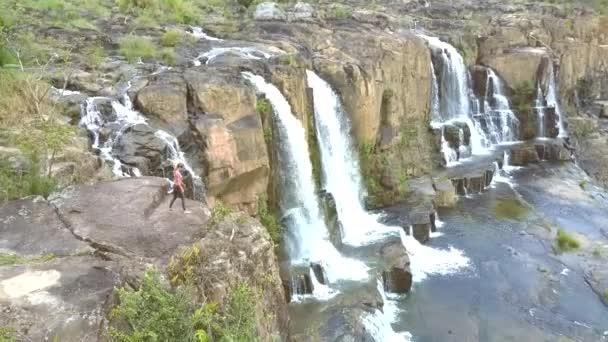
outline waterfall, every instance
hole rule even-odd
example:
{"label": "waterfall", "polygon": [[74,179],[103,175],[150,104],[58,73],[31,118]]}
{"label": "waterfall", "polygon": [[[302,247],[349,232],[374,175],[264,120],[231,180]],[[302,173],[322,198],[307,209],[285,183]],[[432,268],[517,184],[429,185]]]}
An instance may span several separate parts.
{"label": "waterfall", "polygon": [[509,101],[503,90],[502,82],[492,69],[488,68],[487,70],[486,93],[483,119],[486,123],[487,134],[490,141],[494,144],[498,144],[506,142],[511,142],[516,140],[519,127],[519,121],[511,110]]}
{"label": "waterfall", "polygon": [[[82,107],[80,125],[88,130],[92,136],[93,140],[92,148],[100,152],[102,159],[110,165],[114,174],[119,177],[141,176],[141,172],[135,167],[123,165],[120,160],[114,157],[112,152],[114,144],[123,133],[129,128],[137,124],[147,124],[146,118],[133,108],[133,104],[127,92],[131,85],[130,81],[119,100],[101,97],[91,97],[86,100]],[[180,161],[192,177],[193,187],[193,199],[202,200],[204,196],[204,184],[202,180],[194,171],[186,159],[183,151],[182,151],[176,138],[165,131],[157,130],[154,135],[165,142],[167,148],[168,156],[167,160],[174,164]],[[106,119],[98,108],[98,101],[109,101],[115,118],[112,122]],[[101,141],[101,132],[102,128],[106,128],[108,132],[104,142]]]}
{"label": "waterfall", "polygon": [[548,86],[547,92],[546,99],[547,106],[555,108],[555,112],[557,119],[558,137],[567,137],[567,134],[564,123],[564,117],[559,104],[559,100],[557,92],[557,87],[555,79],[555,75],[553,65],[552,63],[549,63],[549,67],[548,71],[549,75]]}
{"label": "waterfall", "polygon": [[537,135],[540,139],[545,137],[545,125],[544,121],[545,113],[545,107],[543,95],[540,86],[538,86],[535,101],[535,106],[534,108],[537,114],[538,120],[538,126]]}
{"label": "waterfall", "polygon": [[439,94],[438,83],[433,64],[431,62],[430,66],[431,80],[431,101],[430,105],[431,115],[431,127],[441,127],[441,119],[439,98]]}
{"label": "waterfall", "polygon": [[323,265],[330,283],[340,279],[350,279],[359,280],[368,278],[368,268],[362,263],[353,259],[343,258],[329,240],[327,228],[322,217],[313,179],[313,172],[304,128],[301,123],[292,113],[291,107],[285,98],[275,86],[266,82],[262,77],[244,71],[243,76],[252,83],[257,90],[265,95],[272,105],[278,131],[277,135],[281,142],[279,154],[282,186],[281,187],[281,211],[287,222],[291,248],[289,250],[291,263],[308,265],[311,261]]}
{"label": "waterfall", "polygon": [[364,193],[358,160],[350,136],[351,130],[349,121],[343,110],[338,96],[329,85],[312,71],[307,71],[308,84],[313,90],[315,122],[317,137],[321,153],[321,158],[323,173],[323,187],[334,197],[339,220],[344,228],[343,233],[343,242],[350,245],[358,246],[391,234],[391,229],[379,224],[376,218],[365,211],[363,203],[363,197]]}
{"label": "waterfall", "polygon": [[191,35],[196,38],[198,39],[202,39],[212,41],[222,41],[222,39],[210,36],[204,32],[202,28],[200,27],[192,26],[190,27],[191,31]]}
{"label": "waterfall", "polygon": [[[435,37],[419,34],[421,38],[425,39],[429,44],[435,60],[431,68],[432,74],[432,104],[437,101],[438,109],[431,107],[433,121],[431,125],[435,128],[455,123],[462,123],[468,126],[471,135],[470,144],[472,154],[486,154],[489,144],[478,124],[474,123],[471,102],[475,100],[469,85],[469,75],[463,59],[459,52],[451,45],[442,41]],[[444,156],[451,152],[443,151]],[[438,96],[435,100],[435,90]]]}

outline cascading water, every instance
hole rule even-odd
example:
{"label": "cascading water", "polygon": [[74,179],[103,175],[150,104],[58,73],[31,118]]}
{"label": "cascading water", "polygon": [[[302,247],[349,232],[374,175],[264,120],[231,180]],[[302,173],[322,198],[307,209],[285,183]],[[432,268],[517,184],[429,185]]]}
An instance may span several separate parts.
{"label": "cascading water", "polygon": [[564,119],[559,102],[557,91],[557,85],[555,79],[555,75],[553,65],[552,63],[549,63],[548,76],[548,86],[546,98],[546,102],[548,107],[554,107],[557,118],[558,137],[567,137],[567,134],[564,123]]}
{"label": "cascading water", "polygon": [[387,296],[380,280],[377,280],[377,291],[380,293],[384,303],[382,311],[377,309],[372,313],[367,314],[362,317],[363,322],[367,331],[369,331],[376,341],[396,342],[401,341],[411,341],[412,335],[408,332],[402,332],[398,333],[393,330],[391,326],[397,319],[398,309],[394,300],[387,298]]}
{"label": "cascading water", "polygon": [[[429,274],[448,274],[469,266],[469,261],[462,252],[451,247],[447,250],[438,250],[422,245],[411,236],[406,235],[401,227],[386,226],[378,222],[378,218],[365,211],[361,199],[363,192],[360,173],[350,138],[350,126],[337,95],[327,83],[311,71],[307,71],[308,84],[313,90],[315,122],[318,140],[321,152],[324,186],[334,197],[339,219],[342,224],[344,232],[343,242],[356,246],[371,242],[386,235],[395,235],[400,237],[411,258],[411,268],[414,282],[423,281]],[[408,340],[409,333],[395,333],[390,325],[396,313],[391,301],[385,299],[385,309],[362,317],[365,325],[377,341],[389,341]],[[379,290],[384,295],[384,290],[380,284]]]}
{"label": "cascading water", "polygon": [[[456,49],[451,45],[442,41],[435,37],[420,34],[418,35],[428,42],[435,57],[436,61],[431,67],[432,74],[433,89],[436,89],[438,95],[436,101],[433,93],[432,102],[437,101],[438,105],[433,118],[432,126],[437,128],[454,123],[463,123],[468,126],[471,135],[470,140],[471,152],[474,154],[485,154],[488,143],[484,138],[481,130],[472,119],[472,112],[470,104],[473,97],[470,89],[468,72],[462,57]],[[435,73],[437,70],[439,78]],[[445,156],[447,151],[443,151]]]}
{"label": "cascading water", "polygon": [[[114,157],[112,153],[114,144],[123,133],[129,128],[138,124],[147,124],[146,119],[138,112],[133,109],[133,104],[126,92],[132,84],[128,83],[127,87],[120,98],[121,101],[102,97],[89,97],[83,105],[80,124],[88,130],[92,136],[93,140],[92,148],[99,151],[104,161],[111,165],[114,174],[120,177],[141,176],[140,171],[136,168],[123,165],[120,160]],[[197,176],[187,161],[182,151],[176,138],[164,131],[159,130],[154,134],[166,143],[168,155],[167,160],[173,164],[181,162],[192,177],[193,189],[193,197],[200,201],[204,196],[204,185],[201,178]],[[101,101],[110,101],[114,118],[112,121],[106,119],[99,109],[97,103]],[[101,131],[103,127],[110,132],[106,134],[105,141],[101,142]]]}
{"label": "cascading water", "polygon": [[290,248],[289,253],[293,264],[302,264],[307,265],[311,262],[322,264],[330,283],[334,282],[339,279],[359,280],[368,278],[368,268],[362,262],[342,257],[329,240],[326,226],[322,217],[313,179],[313,172],[304,129],[301,123],[292,113],[290,105],[278,89],[273,85],[267,82],[260,76],[246,72],[242,75],[253,84],[255,88],[267,97],[272,106],[278,130],[277,135],[281,141],[279,154],[282,186],[281,201],[281,210],[287,222]]}
{"label": "cascading water", "polygon": [[537,114],[538,120],[538,126],[537,135],[539,138],[543,138],[546,136],[545,131],[545,106],[544,99],[540,85],[537,90],[535,101],[535,106],[534,108]]}
{"label": "cascading water", "polygon": [[519,126],[519,121],[511,110],[508,98],[504,95],[502,82],[492,69],[487,68],[487,72],[486,91],[484,104],[484,116],[479,119],[484,121],[486,125],[482,125],[489,141],[493,144],[498,144],[506,142],[511,142],[516,140]]}
{"label": "cascading water", "polygon": [[364,194],[358,161],[353,150],[353,145],[350,139],[350,124],[342,109],[338,96],[327,83],[311,71],[307,71],[308,84],[313,90],[316,132],[320,149],[323,173],[323,187],[334,196],[339,220],[344,228],[343,235],[343,242],[350,245],[358,246],[383,237],[388,234],[395,233],[395,229],[390,229],[378,223],[376,218],[365,211],[363,201]]}

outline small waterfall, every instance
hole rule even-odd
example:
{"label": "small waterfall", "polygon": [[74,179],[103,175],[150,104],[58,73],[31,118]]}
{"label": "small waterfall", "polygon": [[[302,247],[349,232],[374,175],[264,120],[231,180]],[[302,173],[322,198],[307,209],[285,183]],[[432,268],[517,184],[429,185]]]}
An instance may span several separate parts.
{"label": "small waterfall", "polygon": [[565,128],[564,121],[564,117],[561,108],[559,104],[559,100],[557,90],[557,85],[555,79],[555,74],[553,64],[549,62],[549,67],[548,71],[549,75],[548,86],[547,92],[546,99],[547,106],[555,108],[555,112],[557,119],[558,137],[568,137],[567,132]]}
{"label": "small waterfall", "polygon": [[430,105],[431,115],[431,127],[437,127],[435,126],[441,127],[441,119],[439,98],[439,94],[438,83],[434,68],[433,63],[430,64],[431,82],[431,101]]}
{"label": "small waterfall", "polygon": [[210,36],[204,32],[202,28],[200,27],[192,26],[190,27],[192,36],[198,39],[202,39],[212,41],[222,41],[222,39]]}
{"label": "small waterfall", "polygon": [[346,279],[359,280],[368,278],[368,267],[358,261],[342,257],[330,241],[325,223],[322,217],[313,179],[313,172],[304,129],[301,123],[292,113],[291,107],[285,98],[275,86],[266,82],[262,77],[244,71],[243,76],[254,85],[256,89],[265,95],[272,105],[278,131],[277,135],[281,141],[279,154],[282,186],[281,201],[281,209],[287,223],[291,247],[289,253],[293,264],[308,264],[312,261],[323,265],[329,281],[333,282],[339,279]]}
{"label": "small waterfall", "polygon": [[[166,145],[169,156],[167,159],[174,165],[181,162],[188,173],[192,177],[193,191],[192,195],[195,200],[203,200],[205,192],[204,184],[201,178],[194,171],[185,157],[185,153],[181,149],[178,140],[173,136],[165,131],[161,130],[157,130],[154,135],[161,139]],[[169,180],[171,187],[174,183]]]}
{"label": "small waterfall", "polygon": [[364,191],[358,161],[350,135],[351,133],[350,123],[342,108],[340,101],[337,95],[329,85],[312,71],[307,71],[308,84],[313,90],[315,122],[317,136],[320,149],[323,173],[323,186],[334,197],[339,220],[344,228],[343,235],[343,242],[351,245],[358,246],[391,233],[385,226],[379,224],[376,218],[365,211],[363,203]]}
{"label": "small waterfall", "polygon": [[[146,118],[140,113],[133,109],[133,105],[127,92],[131,85],[130,81],[119,100],[101,97],[92,97],[88,98],[82,107],[80,125],[87,129],[92,136],[93,140],[92,148],[99,151],[104,161],[111,165],[113,173],[120,177],[141,176],[141,172],[135,167],[123,165],[120,160],[114,157],[112,153],[114,144],[123,133],[129,128],[138,124],[147,124]],[[176,138],[165,131],[159,130],[154,134],[166,143],[168,155],[167,161],[169,161],[173,164],[180,162],[184,164],[185,168],[192,177],[193,187],[193,199],[202,200],[204,196],[204,184],[202,180],[193,170],[187,161],[183,152],[180,147]],[[114,117],[112,122],[102,114],[98,107],[98,101],[110,101]],[[101,141],[101,133],[103,127],[106,131],[105,141]]]}
{"label": "small waterfall", "polygon": [[483,119],[486,123],[486,132],[488,136],[488,140],[493,144],[498,144],[517,140],[517,134],[519,127],[519,121],[511,110],[509,100],[504,94],[502,82],[492,69],[488,68],[487,73],[486,89],[484,115]]}
{"label": "small waterfall", "polygon": [[540,86],[538,86],[535,101],[535,106],[534,108],[537,114],[538,118],[538,127],[537,134],[540,139],[546,137],[545,130],[545,124],[544,120],[545,114],[545,107],[544,98]]}

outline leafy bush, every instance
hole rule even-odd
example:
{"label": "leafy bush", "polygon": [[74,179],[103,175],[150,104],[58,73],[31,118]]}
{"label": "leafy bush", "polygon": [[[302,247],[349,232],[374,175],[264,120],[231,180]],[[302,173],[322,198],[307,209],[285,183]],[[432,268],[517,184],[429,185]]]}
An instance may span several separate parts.
{"label": "leafy bush", "polygon": [[265,115],[269,115],[273,112],[271,103],[267,99],[263,98],[257,100],[256,105],[256,110],[258,114]]}
{"label": "leafy bush", "polygon": [[165,47],[175,47],[182,40],[183,34],[180,30],[174,29],[166,32],[165,32],[161,38],[161,45]]}
{"label": "leafy bush", "polygon": [[172,257],[168,267],[168,272],[171,284],[174,286],[185,284],[191,284],[194,279],[195,269],[199,262],[200,248],[195,244],[190,247],[183,249],[178,257]]}
{"label": "leafy bush", "polygon": [[133,290],[124,288],[118,289],[119,305],[113,308],[109,317],[119,323],[122,321],[128,324],[129,329],[123,329],[112,327],[108,330],[113,340],[121,342],[146,341],[195,341],[194,330],[189,305],[185,297],[168,291],[161,283],[160,275],[156,269],[150,267],[144,275],[139,289]]}
{"label": "leafy bush", "polygon": [[566,252],[575,250],[579,248],[580,247],[580,243],[573,236],[562,229],[559,229],[556,237],[556,241],[558,248],[562,251]]}
{"label": "leafy bush", "polygon": [[0,327],[0,342],[15,342],[14,330],[10,328],[4,327]]}
{"label": "leafy bush", "polygon": [[283,228],[280,223],[276,216],[269,210],[268,206],[268,202],[266,196],[260,196],[258,200],[257,215],[260,221],[264,226],[268,232],[273,242],[277,245],[281,243],[282,239],[283,232]]}
{"label": "leafy bush", "polygon": [[154,43],[148,39],[143,37],[134,36],[130,35],[122,38],[120,42],[120,51],[123,56],[125,56],[130,63],[137,62],[139,58],[144,59],[153,59],[156,55],[156,47]]}
{"label": "leafy bush", "polygon": [[149,268],[145,273],[139,289],[122,288],[118,290],[119,304],[113,308],[110,314],[112,325],[109,329],[109,333],[112,340],[120,342],[177,341],[186,342],[229,341],[258,341],[256,323],[255,307],[256,299],[255,292],[245,283],[237,284],[228,294],[224,308],[221,312],[219,305],[215,303],[208,303],[195,311],[191,308],[187,299],[180,293],[173,293],[162,285],[160,274],[155,268]]}
{"label": "leafy bush", "polygon": [[256,296],[254,291],[245,283],[240,283],[229,293],[226,308],[224,328],[224,336],[229,341],[245,341],[252,342],[259,341],[255,318],[255,312]]}
{"label": "leafy bush", "polygon": [[107,56],[105,50],[100,46],[87,46],[83,51],[85,58],[86,63],[90,68],[95,69],[101,65],[104,61]]}
{"label": "leafy bush", "polygon": [[351,17],[352,15],[352,9],[346,6],[342,5],[336,5],[332,8],[331,16],[335,19],[347,19]]}
{"label": "leafy bush", "polygon": [[171,66],[175,65],[176,64],[176,60],[177,58],[175,52],[172,48],[163,48],[165,49],[161,50],[160,57],[164,64]]}
{"label": "leafy bush", "polygon": [[220,201],[218,201],[215,205],[212,211],[212,222],[213,222],[217,223],[221,221],[233,212],[231,208],[227,205]]}

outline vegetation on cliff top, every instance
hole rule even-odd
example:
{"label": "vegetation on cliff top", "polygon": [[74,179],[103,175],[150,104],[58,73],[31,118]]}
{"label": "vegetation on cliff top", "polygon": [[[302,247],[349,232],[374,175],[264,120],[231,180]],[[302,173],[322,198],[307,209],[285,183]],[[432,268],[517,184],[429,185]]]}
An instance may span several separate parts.
{"label": "vegetation on cliff top", "polygon": [[120,342],[159,341],[209,342],[216,341],[257,341],[257,329],[255,323],[255,310],[256,296],[254,291],[245,283],[238,284],[230,290],[223,306],[213,303],[207,303],[197,309],[193,308],[184,292],[170,290],[163,285],[160,273],[155,268],[149,268],[145,273],[138,289],[122,288],[118,291],[119,304],[112,309],[110,316],[113,324],[108,331],[112,340]]}

